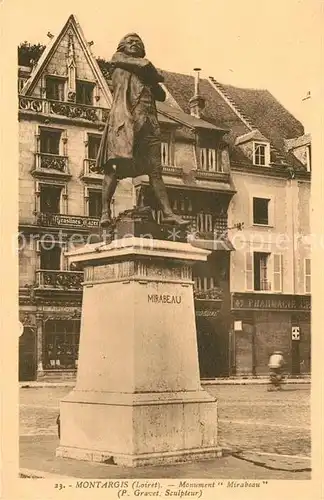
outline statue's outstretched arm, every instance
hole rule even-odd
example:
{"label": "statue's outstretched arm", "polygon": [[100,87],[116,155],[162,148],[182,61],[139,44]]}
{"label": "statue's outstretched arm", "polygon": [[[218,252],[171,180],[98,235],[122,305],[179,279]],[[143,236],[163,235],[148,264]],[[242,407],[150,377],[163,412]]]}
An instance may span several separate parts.
{"label": "statue's outstretched arm", "polygon": [[117,52],[112,56],[111,62],[112,68],[117,67],[128,71],[136,74],[143,79],[148,83],[154,84],[160,82],[164,80],[163,76],[159,73],[154,66],[148,59],[144,58],[137,58],[129,56],[121,52]]}

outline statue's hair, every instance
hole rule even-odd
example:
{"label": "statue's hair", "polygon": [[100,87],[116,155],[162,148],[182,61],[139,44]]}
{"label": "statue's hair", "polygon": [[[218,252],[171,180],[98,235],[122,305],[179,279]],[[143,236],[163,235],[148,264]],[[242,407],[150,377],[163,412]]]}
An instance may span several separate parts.
{"label": "statue's hair", "polygon": [[124,52],[125,50],[125,43],[126,39],[132,36],[132,37],[136,37],[140,40],[141,46],[141,53],[140,57],[145,57],[146,53],[145,54],[145,49],[143,41],[137,33],[128,33],[123,37],[119,43],[117,48],[117,52]]}

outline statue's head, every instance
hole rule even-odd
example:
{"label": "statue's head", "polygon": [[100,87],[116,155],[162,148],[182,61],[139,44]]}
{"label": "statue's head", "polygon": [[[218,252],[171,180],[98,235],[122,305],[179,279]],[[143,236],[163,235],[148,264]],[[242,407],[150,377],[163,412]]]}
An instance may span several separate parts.
{"label": "statue's head", "polygon": [[128,55],[134,57],[145,57],[145,49],[144,44],[140,37],[135,33],[129,33],[123,37],[119,44],[117,48],[117,52],[123,52]]}

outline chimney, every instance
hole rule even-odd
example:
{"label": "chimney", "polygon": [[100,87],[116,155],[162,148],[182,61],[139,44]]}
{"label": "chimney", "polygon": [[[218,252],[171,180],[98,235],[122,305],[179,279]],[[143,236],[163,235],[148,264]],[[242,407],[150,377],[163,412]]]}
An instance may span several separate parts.
{"label": "chimney", "polygon": [[199,68],[194,68],[195,75],[195,79],[194,96],[189,100],[190,112],[191,115],[196,117],[197,118],[201,118],[201,115],[203,110],[205,106],[205,100],[200,94],[199,88],[200,80],[200,73],[201,69]]}

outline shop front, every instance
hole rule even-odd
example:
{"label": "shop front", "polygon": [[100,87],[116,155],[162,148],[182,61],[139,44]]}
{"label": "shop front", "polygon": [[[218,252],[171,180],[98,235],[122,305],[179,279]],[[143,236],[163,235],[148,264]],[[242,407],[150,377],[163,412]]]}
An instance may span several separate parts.
{"label": "shop front", "polygon": [[58,305],[46,306],[37,304],[32,311],[26,312],[22,306],[20,312],[20,320],[23,325],[23,332],[19,340],[19,381],[44,380],[57,380],[69,378],[75,378],[78,362],[78,355],[80,328],[81,305],[76,303],[74,306]]}
{"label": "shop front", "polygon": [[239,376],[264,375],[268,373],[268,361],[271,354],[274,350],[282,350],[286,363],[285,369],[287,373],[293,375],[309,374],[311,370],[311,299],[309,295],[260,294],[255,293],[233,293],[231,299],[231,313],[232,321],[229,344],[230,374]]}

